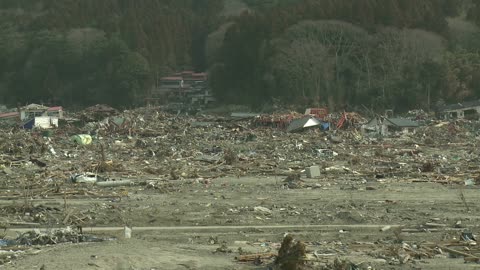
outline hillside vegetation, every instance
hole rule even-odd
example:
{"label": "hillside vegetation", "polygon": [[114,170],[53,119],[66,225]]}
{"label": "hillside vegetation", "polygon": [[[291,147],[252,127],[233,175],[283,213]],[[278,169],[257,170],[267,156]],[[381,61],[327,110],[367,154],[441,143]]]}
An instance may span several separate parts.
{"label": "hillside vegetation", "polygon": [[106,102],[115,105],[128,105],[144,93],[150,86],[154,76],[162,76],[172,71],[186,67],[202,70],[207,69],[204,50],[205,38],[218,24],[218,15],[223,9],[223,0],[147,0],[143,1],[123,0],[11,0],[0,1],[0,60],[3,64],[0,68],[0,75],[3,91],[7,93],[5,103],[35,101],[84,104]]}
{"label": "hillside vegetation", "polygon": [[332,110],[353,109],[364,106],[379,110],[386,108],[405,110],[418,107],[428,109],[445,102],[453,102],[480,97],[480,56],[478,52],[480,37],[477,25],[480,21],[480,0],[271,0],[260,1],[250,0],[81,0],[5,0],[0,2],[0,90],[5,103],[42,102],[69,105],[82,105],[103,102],[118,106],[130,106],[139,103],[158,77],[187,68],[199,71],[210,70],[211,85],[220,102],[256,105],[276,101],[306,105],[328,105]]}

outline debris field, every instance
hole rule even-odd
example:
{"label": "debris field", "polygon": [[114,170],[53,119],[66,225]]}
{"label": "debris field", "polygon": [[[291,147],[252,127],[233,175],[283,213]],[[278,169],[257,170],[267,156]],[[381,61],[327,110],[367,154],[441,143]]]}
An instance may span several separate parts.
{"label": "debris field", "polygon": [[[479,220],[480,151],[476,146],[480,140],[477,121],[450,121],[428,120],[413,133],[396,133],[389,136],[370,135],[362,131],[358,123],[343,129],[323,131],[317,127],[288,132],[283,128],[259,125],[253,118],[236,118],[214,115],[189,116],[168,114],[152,106],[121,112],[106,111],[84,111],[74,115],[76,119],[48,132],[42,130],[2,129],[0,136],[0,269],[65,269],[65,262],[51,261],[58,254],[76,266],[72,269],[255,269],[475,269],[480,261],[480,250],[476,242]],[[123,267],[111,261],[128,255],[130,259],[119,259]],[[143,260],[154,248],[158,254]]]}

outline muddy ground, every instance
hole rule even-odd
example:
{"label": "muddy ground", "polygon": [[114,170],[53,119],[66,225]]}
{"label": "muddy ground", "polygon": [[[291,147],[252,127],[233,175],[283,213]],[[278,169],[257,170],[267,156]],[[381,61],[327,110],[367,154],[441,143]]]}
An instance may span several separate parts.
{"label": "muddy ground", "polygon": [[[4,265],[0,269],[218,269],[269,269],[272,260],[241,263],[235,259],[239,254],[277,252],[285,233],[291,233],[296,239],[306,241],[308,253],[318,255],[309,257],[310,269],[332,269],[332,264],[336,257],[351,262],[361,269],[427,269],[480,269],[477,263],[466,264],[461,256],[457,258],[433,246],[429,255],[408,259],[402,263],[401,249],[406,245],[413,247],[432,244],[445,244],[460,238],[462,231],[467,230],[477,234],[480,215],[478,188],[454,183],[445,184],[409,181],[405,179],[367,179],[360,177],[330,174],[316,179],[304,179],[303,187],[296,189],[287,189],[283,182],[284,177],[231,177],[209,180],[180,180],[166,181],[159,184],[163,188],[149,189],[136,187],[114,188],[129,195],[124,197],[86,198],[53,198],[33,199],[32,204],[37,207],[56,209],[60,212],[89,213],[96,218],[83,224],[85,233],[118,239],[97,243],[64,244],[30,250],[28,255],[24,254]],[[132,239],[124,239],[122,227],[125,223],[133,228]],[[1,200],[2,207],[23,204],[21,200]],[[113,227],[105,231],[90,231],[87,227]],[[11,227],[6,233],[13,237],[16,229]],[[271,211],[259,210],[258,205]],[[62,224],[50,224],[51,228]],[[431,227],[424,224],[433,223]]]}

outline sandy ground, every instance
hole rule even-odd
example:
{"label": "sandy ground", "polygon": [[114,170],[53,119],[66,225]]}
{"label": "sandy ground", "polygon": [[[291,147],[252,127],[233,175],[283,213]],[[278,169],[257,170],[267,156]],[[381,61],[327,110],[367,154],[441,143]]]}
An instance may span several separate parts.
{"label": "sandy ground", "polygon": [[[319,269],[337,257],[377,269],[480,269],[477,264],[465,264],[463,258],[452,258],[446,253],[436,255],[432,258],[423,258],[411,260],[405,264],[393,263],[385,255],[387,250],[399,247],[397,239],[413,245],[427,242],[438,243],[458,238],[465,228],[477,234],[480,215],[478,189],[454,185],[444,185],[436,183],[412,183],[405,180],[389,179],[379,182],[375,180],[348,178],[339,175],[317,180],[306,180],[305,184],[314,188],[284,189],[281,177],[222,178],[206,182],[190,180],[167,182],[168,190],[141,190],[137,187],[129,189],[129,196],[120,200],[112,198],[68,200],[67,207],[76,211],[90,211],[96,218],[83,226],[103,227],[128,225],[133,227],[132,239],[123,239],[123,231],[113,228],[109,231],[84,232],[107,237],[117,237],[119,240],[96,243],[68,244],[39,248],[38,254],[22,256],[11,263],[0,267],[0,269],[180,269],[268,269],[267,264],[256,266],[252,263],[239,263],[234,259],[242,252],[261,252],[276,251],[285,233],[293,234],[296,239],[308,242],[307,249],[336,254],[320,258],[315,267]],[[407,232],[397,233],[396,226],[403,228],[416,228],[428,222],[433,222],[446,225],[431,231]],[[57,198],[34,200],[34,204],[62,208],[64,201]],[[253,210],[257,206],[268,208],[272,213],[265,213]],[[223,245],[232,252],[221,252],[216,250]],[[385,225],[392,225],[392,230],[380,231]],[[459,220],[464,228],[454,228]],[[19,202],[2,201],[3,204],[14,204]],[[308,227],[303,225],[330,225],[326,226]],[[15,235],[14,229],[9,229],[9,235]],[[164,227],[146,229],[141,227]],[[459,198],[462,193],[465,201]]]}

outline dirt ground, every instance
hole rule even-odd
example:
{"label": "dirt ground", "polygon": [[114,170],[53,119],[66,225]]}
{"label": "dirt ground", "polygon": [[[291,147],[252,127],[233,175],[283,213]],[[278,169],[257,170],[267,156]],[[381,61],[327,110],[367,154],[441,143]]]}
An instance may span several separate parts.
{"label": "dirt ground", "polygon": [[[268,269],[271,260],[265,260],[260,266],[252,262],[240,263],[235,258],[245,253],[277,252],[285,233],[291,234],[297,239],[305,242],[309,253],[316,254],[309,262],[311,269],[328,269],[336,257],[353,263],[359,267],[353,269],[442,269],[480,269],[479,264],[465,263],[463,257],[454,258],[445,251],[439,251],[434,255],[409,260],[402,264],[397,253],[406,244],[412,247],[434,243],[445,243],[459,238],[464,229],[478,234],[479,204],[478,188],[454,184],[412,182],[407,179],[369,179],[340,175],[328,175],[315,180],[305,180],[303,189],[286,189],[282,177],[230,177],[206,181],[198,180],[177,180],[163,183],[163,188],[153,189],[125,188],[129,195],[121,198],[79,199],[71,198],[66,202],[60,198],[34,199],[33,205],[61,209],[65,207],[74,211],[96,213],[96,218],[83,225],[85,233],[118,239],[97,243],[64,244],[38,248],[0,267],[0,269],[202,269]],[[132,239],[124,239],[122,227],[125,223],[133,228]],[[2,205],[19,205],[21,200],[2,201]],[[89,227],[111,227],[101,231],[89,231]],[[6,231],[11,236],[15,235],[15,227]],[[433,223],[432,227],[425,227],[426,223]],[[62,226],[51,223],[51,227]]]}

